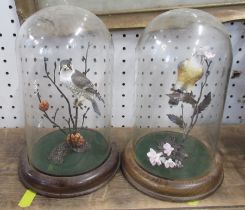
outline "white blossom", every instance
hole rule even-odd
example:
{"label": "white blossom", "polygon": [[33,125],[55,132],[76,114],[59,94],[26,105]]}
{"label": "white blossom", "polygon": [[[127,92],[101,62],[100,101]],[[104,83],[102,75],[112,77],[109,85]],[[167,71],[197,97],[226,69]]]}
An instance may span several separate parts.
{"label": "white blossom", "polygon": [[166,143],[163,145],[164,153],[165,154],[168,156],[170,156],[172,152],[174,149],[171,145],[172,144]]}
{"label": "white blossom", "polygon": [[183,167],[182,162],[178,160],[175,160],[176,167],[180,168]]}
{"label": "white blossom", "polygon": [[161,156],[160,159],[160,161],[164,164],[166,160],[167,159],[163,156]]}
{"label": "white blossom", "polygon": [[162,152],[158,153],[153,149],[151,147],[150,150],[147,154],[147,155],[149,158],[149,160],[152,166],[155,166],[157,164],[159,167],[162,163],[160,159],[163,153]]}
{"label": "white blossom", "polygon": [[176,165],[176,163],[170,158],[164,162],[165,167],[168,168],[174,168]]}
{"label": "white blossom", "polygon": [[200,47],[197,52],[196,54],[199,55],[203,55],[208,59],[214,58],[215,56],[216,55],[212,52],[211,51],[210,47],[206,46],[204,47]]}

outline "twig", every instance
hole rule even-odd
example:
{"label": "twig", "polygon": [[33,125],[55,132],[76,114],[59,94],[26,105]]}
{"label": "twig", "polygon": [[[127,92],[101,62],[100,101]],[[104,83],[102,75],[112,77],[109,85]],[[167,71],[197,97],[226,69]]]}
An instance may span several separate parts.
{"label": "twig", "polygon": [[55,122],[56,118],[56,117],[59,110],[59,108],[57,108],[55,112],[54,117],[53,118]]}
{"label": "twig", "polygon": [[77,129],[78,119],[78,106],[76,106],[75,111],[76,111],[75,118],[75,129],[74,127],[75,133],[77,133]]}
{"label": "twig", "polygon": [[54,62],[54,80],[53,78],[55,84],[56,82],[56,62]]}
{"label": "twig", "polygon": [[203,83],[201,83],[201,88],[199,96],[197,101],[193,110],[193,115],[192,113],[190,125],[186,133],[184,130],[184,141],[186,138],[189,134],[192,129],[195,125],[198,119],[199,115],[198,107],[202,96],[203,90],[207,82],[207,79],[209,75],[209,69],[212,62],[212,61],[207,62],[209,61],[206,59],[204,59],[205,62],[207,66],[207,69],[205,75],[205,79]]}
{"label": "twig", "polygon": [[183,139],[185,137],[186,127],[186,123],[184,121],[184,106],[182,102],[181,107],[182,113],[181,117],[183,122],[183,131],[184,129],[183,135]]}
{"label": "twig", "polygon": [[[47,69],[47,58],[44,58],[45,69],[46,75],[45,77],[44,75],[44,77],[49,79],[51,82],[56,88],[65,99],[68,105],[68,109],[70,118],[74,128],[75,126],[75,124],[72,116],[70,103],[67,97],[66,96],[57,85],[54,80],[50,77],[48,72]],[[54,72],[57,70],[55,70],[56,68],[56,64],[54,65],[55,67]]]}
{"label": "twig", "polygon": [[85,68],[84,73],[85,75],[91,70],[87,68],[87,64],[88,54],[89,49],[92,44],[89,42],[88,43],[88,47],[87,45],[86,53],[84,58]]}
{"label": "twig", "polygon": [[80,132],[84,125],[84,123],[87,113],[88,112],[90,108],[88,107],[84,114],[83,113],[82,120],[82,125],[79,131]]}
{"label": "twig", "polygon": [[[43,111],[44,114],[43,115],[45,118],[49,120],[51,124],[53,124],[54,127],[58,127],[60,131],[66,135],[68,134],[55,122],[55,121],[50,118],[46,111]],[[41,97],[39,93],[40,92],[37,92],[37,96],[40,103],[41,103]]]}
{"label": "twig", "polygon": [[62,118],[67,122],[68,125],[70,136],[72,132],[71,129],[70,122],[70,118],[67,120],[66,118]]}

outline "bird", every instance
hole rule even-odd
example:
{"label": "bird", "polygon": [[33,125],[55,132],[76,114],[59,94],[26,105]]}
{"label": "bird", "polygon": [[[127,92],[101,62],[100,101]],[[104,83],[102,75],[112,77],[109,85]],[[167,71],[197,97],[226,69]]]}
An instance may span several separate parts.
{"label": "bird", "polygon": [[87,77],[85,72],[81,72],[73,68],[71,59],[67,59],[69,60],[61,60],[60,63],[60,82],[64,84],[72,93],[75,97],[75,99],[74,104],[77,108],[78,106],[82,108],[83,101],[86,100],[90,101],[92,105],[94,111],[99,115],[101,115],[98,105],[95,99],[96,98],[104,103],[104,101],[100,94],[95,88],[93,84]]}
{"label": "bird", "polygon": [[204,71],[203,65],[201,64],[195,56],[190,57],[192,58],[188,58],[184,60],[178,64],[178,71],[176,84],[175,88],[184,91],[182,90],[188,91],[194,86],[196,82],[202,78]]}

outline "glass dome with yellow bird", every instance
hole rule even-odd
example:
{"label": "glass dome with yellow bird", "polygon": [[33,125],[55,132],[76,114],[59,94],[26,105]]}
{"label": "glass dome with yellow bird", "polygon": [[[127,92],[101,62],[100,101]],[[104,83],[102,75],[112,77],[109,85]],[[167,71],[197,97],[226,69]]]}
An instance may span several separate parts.
{"label": "glass dome with yellow bird", "polygon": [[43,9],[34,14],[25,21],[21,27],[17,40],[16,47],[18,55],[24,92],[26,123],[25,135],[27,143],[27,155],[24,151],[21,159],[19,172],[20,178],[24,185],[33,189],[38,193],[54,197],[69,197],[89,193],[106,183],[114,174],[118,167],[119,158],[115,145],[110,143],[109,131],[110,127],[111,105],[111,75],[113,56],[113,45],[110,33],[100,19],[93,14],[81,8],[70,6],[58,6]]}
{"label": "glass dome with yellow bird", "polygon": [[219,129],[222,117],[228,78],[232,60],[231,47],[229,36],[222,24],[212,16],[202,11],[189,9],[180,9],[164,13],[156,17],[145,29],[138,43],[136,51],[137,57],[136,100],[134,140],[129,143],[125,150],[123,161],[123,170],[125,175],[132,184],[146,193],[158,198],[176,200],[189,200],[207,195],[212,192],[221,184],[223,177],[223,172],[217,149],[217,144],[219,137]]}

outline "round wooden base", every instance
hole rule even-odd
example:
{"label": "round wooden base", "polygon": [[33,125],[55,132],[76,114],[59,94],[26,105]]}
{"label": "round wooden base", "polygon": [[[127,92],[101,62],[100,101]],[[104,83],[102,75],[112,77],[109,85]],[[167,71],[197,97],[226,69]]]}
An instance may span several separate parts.
{"label": "round wooden base", "polygon": [[112,144],[110,154],[107,160],[101,165],[97,168],[93,170],[83,174],[75,176],[65,177],[60,177],[48,175],[41,172],[32,167],[28,160],[27,152],[22,152],[20,159],[19,168],[19,176],[20,180],[27,188],[31,189],[39,194],[51,197],[56,197],[60,198],[73,197],[90,193],[96,190],[106,184],[115,174],[119,166],[119,153],[117,149],[115,144]]}
{"label": "round wooden base", "polygon": [[221,160],[220,155],[216,156],[215,162],[209,172],[202,176],[191,179],[179,180],[171,180],[157,177],[147,172],[137,164],[135,160],[135,156],[132,142],[129,142],[124,151],[122,158],[122,169],[123,173],[128,181],[136,188],[146,194],[155,198],[163,200],[183,202],[202,198],[207,196],[215,191],[221,184],[223,180],[223,168]]}

